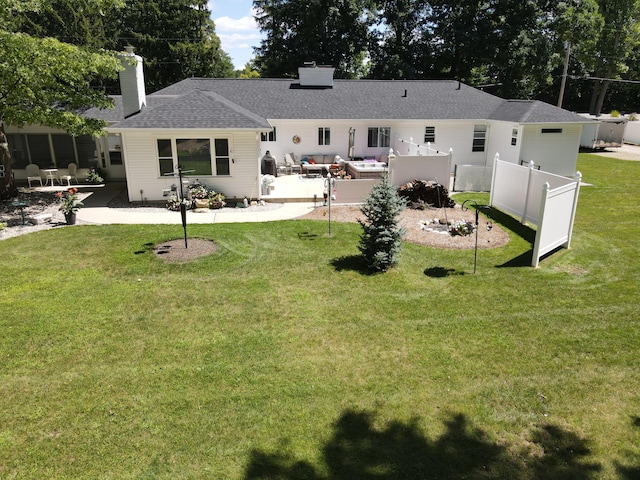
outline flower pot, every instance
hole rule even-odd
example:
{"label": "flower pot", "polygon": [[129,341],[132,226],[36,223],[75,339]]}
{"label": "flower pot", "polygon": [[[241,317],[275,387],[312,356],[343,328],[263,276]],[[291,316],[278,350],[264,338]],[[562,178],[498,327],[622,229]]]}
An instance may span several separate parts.
{"label": "flower pot", "polygon": [[64,213],[65,219],[67,224],[70,225],[75,225],[76,221],[76,213],[72,212],[68,212],[70,213]]}
{"label": "flower pot", "polygon": [[209,199],[201,199],[197,198],[194,201],[196,209],[197,208],[209,208]]}

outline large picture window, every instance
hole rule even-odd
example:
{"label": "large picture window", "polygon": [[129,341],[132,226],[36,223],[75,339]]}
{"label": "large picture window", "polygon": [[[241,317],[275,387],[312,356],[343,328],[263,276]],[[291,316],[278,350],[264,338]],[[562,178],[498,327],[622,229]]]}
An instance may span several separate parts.
{"label": "large picture window", "polygon": [[211,149],[211,139],[157,139],[159,171],[161,176],[174,172],[174,163],[182,169],[186,176],[227,176],[231,174],[230,169],[231,160],[229,142],[227,138],[213,139],[213,153]]}
{"label": "large picture window", "polygon": [[474,128],[472,150],[472,152],[485,152],[486,135],[486,131],[487,129],[486,125],[475,125]]}
{"label": "large picture window", "polygon": [[212,175],[211,148],[209,139],[176,139],[176,148],[178,165],[191,176],[203,176]]}
{"label": "large picture window", "polygon": [[390,147],[390,135],[391,127],[368,127],[368,147]]}

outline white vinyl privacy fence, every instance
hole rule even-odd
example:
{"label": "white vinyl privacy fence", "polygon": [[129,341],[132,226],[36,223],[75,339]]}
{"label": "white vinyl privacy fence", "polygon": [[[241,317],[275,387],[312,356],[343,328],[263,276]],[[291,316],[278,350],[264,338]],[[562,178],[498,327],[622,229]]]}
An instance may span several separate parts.
{"label": "white vinyl privacy fence", "polygon": [[492,167],[481,165],[455,165],[454,176],[453,191],[462,192],[487,192],[491,190],[492,172]]}
{"label": "white vinyl privacy fence", "polygon": [[532,163],[528,166],[521,166],[496,159],[493,170],[490,204],[520,218],[522,223],[528,222],[536,225],[536,235],[533,252],[532,266],[537,267],[541,257],[559,247],[570,248],[570,244],[580,186],[581,176],[579,172],[571,179],[535,169]]}
{"label": "white vinyl privacy fence", "polygon": [[448,188],[451,170],[452,152],[446,153],[433,152],[426,155],[389,155],[389,173],[391,185],[399,186],[416,180],[435,181],[443,185]]}

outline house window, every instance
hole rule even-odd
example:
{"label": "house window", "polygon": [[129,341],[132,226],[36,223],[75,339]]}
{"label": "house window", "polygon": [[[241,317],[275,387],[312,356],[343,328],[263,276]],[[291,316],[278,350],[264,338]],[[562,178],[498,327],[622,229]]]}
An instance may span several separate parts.
{"label": "house window", "polygon": [[163,176],[170,173],[174,173],[173,153],[172,148],[172,144],[171,140],[167,139],[157,139],[158,156],[160,175]]}
{"label": "house window", "polygon": [[121,150],[122,140],[120,134],[109,134],[107,139],[107,143],[109,152],[109,159],[111,165],[122,165],[122,155]]}
{"label": "house window", "polygon": [[75,159],[76,157],[73,137],[61,134],[52,134],[51,138],[54,151],[54,155],[56,160],[56,166],[59,168],[67,168],[69,163],[75,163]]}
{"label": "house window", "polygon": [[23,134],[7,134],[8,143],[11,154],[13,168],[24,169],[29,162],[29,157],[26,145],[26,136]]}
{"label": "house window", "polygon": [[368,127],[368,147],[390,147],[390,135],[391,127]]}
{"label": "house window", "polygon": [[563,129],[561,128],[542,128],[541,131],[542,134],[561,134],[563,133]]}
{"label": "house window", "polygon": [[435,126],[427,126],[426,128],[425,126],[424,142],[427,143],[435,143]]}
{"label": "house window", "polygon": [[485,152],[486,134],[486,129],[487,129],[486,125],[475,125],[474,128],[472,148],[472,152]]}
{"label": "house window", "polygon": [[36,164],[41,168],[46,168],[53,165],[53,160],[49,143],[49,134],[29,134],[27,137],[27,144],[31,162]]}
{"label": "house window", "polygon": [[330,145],[330,128],[328,127],[319,127],[318,132],[318,145]]}
{"label": "house window", "polygon": [[224,138],[214,139],[215,155],[216,175],[220,176],[225,175],[227,176],[230,175],[230,159],[229,146],[228,139]]}
{"label": "house window", "polygon": [[178,165],[191,176],[203,176],[212,175],[211,148],[209,139],[176,139],[176,148]]}
{"label": "house window", "polygon": [[276,127],[272,127],[274,128],[269,132],[261,132],[261,141],[267,142],[265,141],[274,142],[276,141]]}
{"label": "house window", "polygon": [[511,145],[514,146],[518,145],[517,144],[517,140],[518,130],[519,129],[515,128],[513,129],[512,130]]}

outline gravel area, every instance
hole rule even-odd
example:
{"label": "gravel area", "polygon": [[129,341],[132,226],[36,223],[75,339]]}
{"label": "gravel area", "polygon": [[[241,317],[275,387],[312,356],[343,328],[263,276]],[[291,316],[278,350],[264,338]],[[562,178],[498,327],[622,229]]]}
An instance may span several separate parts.
{"label": "gravel area", "polygon": [[[66,228],[64,217],[58,206],[57,199],[54,192],[20,192],[16,198],[0,203],[0,222],[6,222],[8,226],[0,231],[0,240],[52,228]],[[475,221],[475,211],[463,212],[458,205],[451,209],[404,210],[400,216],[401,225],[406,229],[405,241],[439,248],[460,249],[472,249],[475,245],[475,235],[453,237],[447,233],[446,227],[437,225],[440,220],[454,222],[458,220]],[[204,245],[192,238],[193,247],[184,252],[184,242],[177,241],[159,255],[167,261],[183,261],[185,255],[198,256],[210,253],[215,249],[215,244]],[[505,244],[508,240],[508,234],[495,224],[489,232],[486,227],[488,221],[481,216],[480,227],[478,231],[478,248],[494,248]],[[331,206],[331,220],[338,222],[357,222],[358,218],[364,219],[359,206]],[[122,210],[133,208],[137,211],[166,212],[163,207],[148,205],[133,205],[128,202],[126,195],[117,197],[109,203],[109,207]],[[24,208],[25,220],[39,213],[51,213],[51,221],[38,224],[22,224],[20,209],[10,204],[16,201],[23,201],[29,205]],[[317,207],[301,218],[321,220],[328,220],[328,207]],[[245,211],[266,211],[281,208],[282,204],[265,203],[249,206]],[[87,194],[79,193],[79,199],[86,198]],[[230,210],[235,207],[224,207]],[[438,229],[442,231],[432,231]]]}
{"label": "gravel area", "polygon": [[[452,222],[460,220],[475,222],[475,210],[462,211],[461,206],[457,204],[454,208],[440,209],[435,208],[423,210],[406,209],[399,215],[400,225],[405,226],[406,232],[404,240],[412,243],[439,248],[456,249],[473,249],[475,245],[475,235],[464,236],[451,236],[444,225],[438,225],[440,220]],[[487,230],[487,218],[480,216],[478,234],[478,247],[483,249],[499,247],[507,243],[509,239],[507,232],[496,225],[491,224],[491,230]],[[358,206],[331,206],[331,221],[342,222],[356,222],[360,219],[365,219]],[[328,220],[328,207],[318,207],[301,218],[321,220]],[[431,225],[425,225],[428,220]]]}
{"label": "gravel area", "polygon": [[[58,201],[55,192],[19,192],[17,196],[7,201],[0,202],[0,223],[6,223],[8,227],[0,229],[0,240],[48,229],[68,226],[65,221],[64,214],[60,211]],[[34,223],[31,221],[32,217],[39,214],[50,214],[51,218],[48,222]],[[19,207],[11,205],[14,202],[23,202],[27,204],[23,210],[25,221],[23,226],[21,211]],[[83,200],[88,194],[78,193],[78,199]]]}

